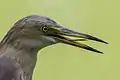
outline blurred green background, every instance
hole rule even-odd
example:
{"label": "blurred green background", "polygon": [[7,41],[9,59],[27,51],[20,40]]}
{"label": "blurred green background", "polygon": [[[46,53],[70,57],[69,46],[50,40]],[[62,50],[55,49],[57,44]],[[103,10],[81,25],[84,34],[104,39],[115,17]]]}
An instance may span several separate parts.
{"label": "blurred green background", "polygon": [[90,41],[85,44],[87,44],[91,45],[96,48],[97,48],[105,53],[104,55],[99,54],[81,49],[67,45],[63,44],[58,44],[51,46],[45,48],[40,51],[38,55],[38,59],[36,67],[34,73],[33,80],[120,80],[120,41],[120,10],[120,1],[118,0],[0,0],[0,39],[4,38],[3,37],[12,25],[18,20],[25,16],[33,14],[43,15],[48,16],[57,22],[69,28],[96,36],[110,43],[107,45]]}

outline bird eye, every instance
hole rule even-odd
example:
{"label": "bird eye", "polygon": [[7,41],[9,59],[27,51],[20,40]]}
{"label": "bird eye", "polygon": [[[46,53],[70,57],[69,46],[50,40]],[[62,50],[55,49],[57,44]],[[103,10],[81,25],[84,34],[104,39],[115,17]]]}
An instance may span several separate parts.
{"label": "bird eye", "polygon": [[43,32],[47,32],[48,30],[47,26],[43,26],[42,29]]}

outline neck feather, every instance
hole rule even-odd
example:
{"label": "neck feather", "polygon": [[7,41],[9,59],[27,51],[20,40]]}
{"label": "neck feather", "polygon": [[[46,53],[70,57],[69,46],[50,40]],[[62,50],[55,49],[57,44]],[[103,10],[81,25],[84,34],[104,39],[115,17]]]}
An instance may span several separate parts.
{"label": "neck feather", "polygon": [[12,59],[10,60],[15,60],[16,62],[16,63],[20,64],[20,66],[23,70],[24,71],[28,73],[32,74],[36,63],[38,50],[41,48],[37,48],[41,46],[37,46],[37,43],[34,43],[38,41],[33,42],[31,42],[35,40],[30,40],[28,41],[27,39],[27,41],[23,39],[24,40],[17,40],[9,44],[5,43],[4,46],[2,42],[1,45],[2,43],[2,47],[0,49],[0,57],[5,56],[7,58]]}

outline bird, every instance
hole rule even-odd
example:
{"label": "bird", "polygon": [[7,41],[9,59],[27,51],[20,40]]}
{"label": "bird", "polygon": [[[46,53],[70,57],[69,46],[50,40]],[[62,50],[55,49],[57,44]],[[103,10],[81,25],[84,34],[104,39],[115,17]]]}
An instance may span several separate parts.
{"label": "bird", "polygon": [[[87,45],[82,43],[82,41],[86,41],[91,40],[108,44],[107,42],[103,41],[103,40],[90,35],[73,30],[67,28],[59,24],[53,20],[46,16],[36,15],[28,15],[30,16],[26,16],[16,22],[10,29],[1,41],[0,44],[0,80],[32,80],[32,77],[34,69],[36,64],[37,56],[38,52],[45,47],[55,44],[60,43],[62,43],[85,49],[91,51],[103,54],[104,53]],[[69,38],[72,37],[74,38]]]}

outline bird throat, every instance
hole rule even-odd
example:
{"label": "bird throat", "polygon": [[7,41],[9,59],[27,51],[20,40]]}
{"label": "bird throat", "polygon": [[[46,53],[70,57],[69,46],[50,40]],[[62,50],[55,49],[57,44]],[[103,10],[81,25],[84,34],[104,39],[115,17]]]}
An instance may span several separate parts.
{"label": "bird throat", "polygon": [[9,44],[4,44],[0,49],[1,53],[0,51],[0,57],[5,57],[11,60],[13,60],[17,63],[18,63],[22,70],[22,71],[27,73],[31,75],[32,75],[33,71],[35,67],[37,58],[37,54],[40,48],[38,50],[38,42],[36,43],[34,43],[34,40],[17,40],[13,43]]}

